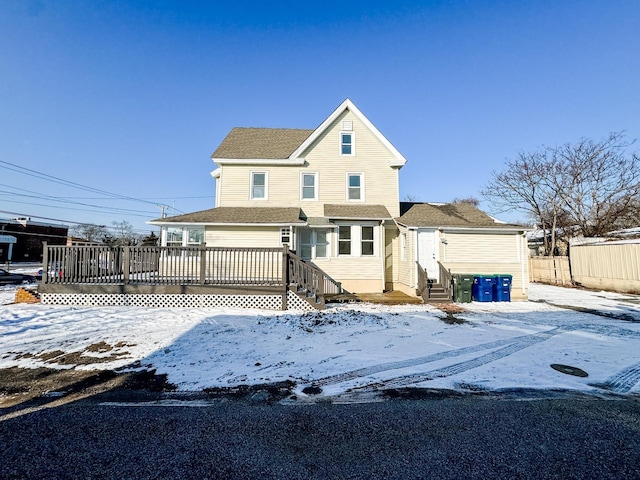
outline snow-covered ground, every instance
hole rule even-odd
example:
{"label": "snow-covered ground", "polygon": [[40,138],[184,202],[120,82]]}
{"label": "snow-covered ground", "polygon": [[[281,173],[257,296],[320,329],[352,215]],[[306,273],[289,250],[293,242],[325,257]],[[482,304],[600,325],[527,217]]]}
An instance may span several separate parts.
{"label": "snow-covered ground", "polygon": [[[338,395],[348,391],[365,392],[375,388],[421,387],[467,391],[496,391],[504,389],[564,389],[593,393],[640,394],[640,296],[598,292],[532,284],[529,302],[472,303],[460,305],[466,310],[449,319],[445,313],[427,305],[386,306],[371,304],[346,304],[311,313],[229,309],[161,309],[130,307],[83,307],[12,304],[17,287],[0,287],[0,368],[21,367],[140,370],[154,368],[182,391],[292,380],[300,394],[305,386],[321,386],[323,395]],[[587,377],[569,375],[551,368],[551,364],[569,365],[586,371]]]}

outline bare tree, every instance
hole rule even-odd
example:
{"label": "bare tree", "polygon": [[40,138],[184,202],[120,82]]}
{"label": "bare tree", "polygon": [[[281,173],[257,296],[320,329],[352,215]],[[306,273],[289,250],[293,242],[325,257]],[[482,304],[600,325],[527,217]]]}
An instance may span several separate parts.
{"label": "bare tree", "polygon": [[470,196],[471,197],[461,198],[454,198],[452,202],[454,204],[467,204],[472,206],[477,207],[480,205],[480,200],[474,197]]}
{"label": "bare tree", "polygon": [[78,237],[84,240],[91,242],[96,242],[101,240],[107,233],[106,227],[103,225],[99,225],[84,223],[86,224],[79,224],[75,226],[71,229],[74,236]]}
{"label": "bare tree", "polygon": [[126,221],[119,222],[115,221],[112,224],[115,231],[115,235],[106,235],[104,242],[111,245],[130,246],[137,245],[140,241],[140,235],[136,234],[132,225]]}
{"label": "bare tree", "polygon": [[[585,236],[604,235],[611,230],[639,224],[640,165],[637,153],[627,154],[627,150],[633,143],[625,140],[623,133],[613,133],[599,142],[583,138],[575,144],[566,144],[556,147],[543,147],[532,153],[520,152],[514,160],[507,160],[505,169],[501,173],[492,172],[492,178],[481,194],[499,211],[522,210],[545,231],[544,237],[546,254],[554,254],[558,233],[565,235],[576,233]],[[546,232],[550,232],[551,240],[547,238]]]}
{"label": "bare tree", "polygon": [[558,160],[564,167],[564,181],[558,191],[563,206],[571,221],[583,236],[601,236],[612,230],[637,225],[638,219],[634,212],[640,193],[640,167],[637,154],[627,155],[625,150],[634,142],[626,142],[622,133],[613,133],[599,143],[588,139],[582,139],[575,145],[566,144],[554,150]]}

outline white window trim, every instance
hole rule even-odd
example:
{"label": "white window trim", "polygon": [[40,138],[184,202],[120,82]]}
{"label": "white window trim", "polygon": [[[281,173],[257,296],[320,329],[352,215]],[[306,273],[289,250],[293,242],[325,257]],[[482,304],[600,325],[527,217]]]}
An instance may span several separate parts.
{"label": "white window trim", "polygon": [[189,230],[194,229],[199,229],[203,230],[203,242],[207,243],[206,242],[206,229],[204,226],[194,225],[188,225],[179,227],[171,226],[163,227],[161,230],[161,246],[168,246],[168,229],[176,229],[181,230],[182,234],[181,243],[179,246],[185,247],[188,246],[200,246],[202,243],[189,243]]}
{"label": "white window trim", "polygon": [[[355,156],[355,132],[353,131],[349,131],[341,130],[339,133],[339,143],[338,141],[339,155],[342,156]],[[343,147],[342,139],[342,135],[345,134],[351,135],[351,153],[348,154],[342,153],[342,145]]]}
{"label": "white window trim", "polygon": [[[268,171],[264,171],[260,170],[261,171],[250,171],[250,187],[249,196],[250,200],[254,200],[263,201],[268,200],[268,190],[269,178]],[[253,197],[254,183],[254,174],[265,174],[264,197]]]}
{"label": "white window trim", "polygon": [[[365,202],[365,174],[361,172],[346,172],[346,202]],[[349,176],[360,176],[360,199],[350,199],[349,196],[349,187],[350,189],[349,180]]]}
{"label": "white window trim", "polygon": [[[319,187],[319,176],[317,172],[300,172],[300,201],[317,201],[318,199],[319,191],[318,193]],[[304,175],[310,175],[314,177],[314,198],[303,198],[304,180]]]}
{"label": "white window trim", "polygon": [[[383,228],[376,222],[345,222],[337,223],[338,227],[345,226],[351,227],[351,254],[339,254],[339,245],[340,241],[339,234],[339,228],[336,229],[336,251],[336,257],[354,257],[375,258],[379,258],[380,254],[380,228]],[[367,226],[373,227],[373,255],[362,255],[362,227]]]}
{"label": "white window trim", "polygon": [[[320,228],[312,228],[308,227],[310,234],[310,244],[309,244],[311,255],[309,259],[311,260],[320,259],[328,259],[332,257],[332,252],[331,229],[326,227]],[[323,230],[327,233],[325,237],[326,241],[325,245],[326,247],[325,252],[326,252],[325,256],[317,257],[317,251],[318,241],[317,230]],[[301,256],[302,244],[296,244],[300,252],[300,256],[305,259],[307,258]],[[300,236],[299,234],[296,240],[300,241]]]}

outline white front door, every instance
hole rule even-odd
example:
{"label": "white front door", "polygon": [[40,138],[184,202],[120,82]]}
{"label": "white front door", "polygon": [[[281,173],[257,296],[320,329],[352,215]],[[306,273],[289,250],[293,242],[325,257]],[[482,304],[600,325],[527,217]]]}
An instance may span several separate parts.
{"label": "white front door", "polygon": [[421,229],[417,231],[418,239],[418,262],[426,271],[429,279],[434,279],[437,283],[439,280],[439,271],[437,263],[439,259],[438,256],[438,231],[434,229]]}

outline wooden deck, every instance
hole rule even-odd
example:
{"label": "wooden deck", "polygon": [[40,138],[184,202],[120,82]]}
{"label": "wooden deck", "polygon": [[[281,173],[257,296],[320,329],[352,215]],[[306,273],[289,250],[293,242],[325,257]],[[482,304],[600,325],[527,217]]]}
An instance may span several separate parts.
{"label": "wooden deck", "polygon": [[422,304],[423,300],[419,297],[413,297],[400,291],[388,291],[381,293],[372,293],[350,294],[346,293],[338,295],[326,295],[326,301],[330,303],[339,303],[362,302],[390,305],[417,304]]}

